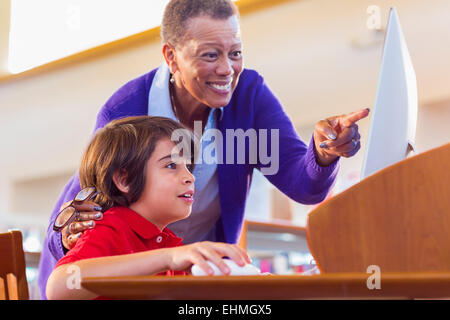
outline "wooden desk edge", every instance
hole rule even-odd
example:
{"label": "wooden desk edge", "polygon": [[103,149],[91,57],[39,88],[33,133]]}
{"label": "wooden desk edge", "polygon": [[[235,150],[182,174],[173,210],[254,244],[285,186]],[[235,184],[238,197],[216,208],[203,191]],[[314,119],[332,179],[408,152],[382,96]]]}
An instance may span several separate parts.
{"label": "wooden desk edge", "polygon": [[[403,299],[422,298],[439,298],[450,297],[450,272],[430,273],[381,273],[381,290],[370,290],[367,286],[367,280],[371,274],[361,273],[347,273],[316,275],[275,275],[253,276],[221,276],[211,277],[177,276],[172,277],[158,276],[122,277],[106,277],[82,278],[83,287],[99,294],[110,293],[112,297],[127,299],[147,298],[154,299],[234,299],[238,300],[253,299],[277,300],[282,299],[359,298],[399,298]],[[235,292],[236,287],[241,289]],[[268,288],[272,290],[264,290]]]}

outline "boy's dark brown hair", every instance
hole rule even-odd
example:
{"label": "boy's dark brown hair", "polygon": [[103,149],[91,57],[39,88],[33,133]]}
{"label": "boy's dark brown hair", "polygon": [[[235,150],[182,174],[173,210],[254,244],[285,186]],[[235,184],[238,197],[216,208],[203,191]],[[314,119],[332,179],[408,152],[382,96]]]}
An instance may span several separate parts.
{"label": "boy's dark brown hair", "polygon": [[[128,206],[139,199],[145,186],[146,165],[156,146],[158,141],[165,137],[171,139],[173,131],[180,129],[176,134],[181,133],[181,147],[186,150],[194,145],[194,137],[191,131],[180,124],[170,119],[162,117],[138,116],[114,120],[103,128],[98,130],[89,145],[82,158],[79,173],[81,188],[92,186],[102,193],[96,197],[95,202],[101,206],[104,211],[114,206]],[[116,171],[120,173],[129,187],[129,192],[123,193],[117,188],[113,180],[113,176]],[[192,171],[194,160],[194,152],[191,152],[192,156],[190,160]]]}

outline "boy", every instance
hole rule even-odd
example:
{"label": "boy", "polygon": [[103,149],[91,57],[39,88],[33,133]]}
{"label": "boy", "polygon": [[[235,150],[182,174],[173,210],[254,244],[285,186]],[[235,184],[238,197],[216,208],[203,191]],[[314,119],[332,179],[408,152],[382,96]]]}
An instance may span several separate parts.
{"label": "boy", "polygon": [[[209,260],[215,264],[227,275],[230,271],[221,258],[227,256],[241,266],[250,262],[248,255],[237,246],[223,243],[203,242],[182,246],[182,239],[178,237],[166,227],[170,223],[189,217],[194,199],[194,177],[188,169],[188,159],[173,153],[176,144],[169,139],[175,130],[184,128],[168,118],[141,116],[127,118],[113,121],[98,131],[89,145],[82,159],[79,174],[82,188],[95,187],[99,194],[93,194],[96,203],[100,204],[106,212],[95,228],[84,232],[76,244],[57,264],[48,281],[46,291],[47,299],[94,299],[96,295],[84,289],[70,289],[66,284],[73,266],[79,267],[81,277],[165,274],[168,275],[183,274],[195,263],[207,273],[212,274],[213,270],[205,261]],[[182,142],[190,144],[191,136],[185,135]]]}

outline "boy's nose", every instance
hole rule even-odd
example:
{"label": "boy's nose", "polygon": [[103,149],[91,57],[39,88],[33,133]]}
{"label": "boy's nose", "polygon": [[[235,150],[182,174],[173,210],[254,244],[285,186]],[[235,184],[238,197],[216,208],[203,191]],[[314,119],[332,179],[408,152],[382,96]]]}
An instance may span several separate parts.
{"label": "boy's nose", "polygon": [[195,178],[193,174],[186,168],[185,171],[183,178],[183,183],[188,184],[194,183],[195,182]]}

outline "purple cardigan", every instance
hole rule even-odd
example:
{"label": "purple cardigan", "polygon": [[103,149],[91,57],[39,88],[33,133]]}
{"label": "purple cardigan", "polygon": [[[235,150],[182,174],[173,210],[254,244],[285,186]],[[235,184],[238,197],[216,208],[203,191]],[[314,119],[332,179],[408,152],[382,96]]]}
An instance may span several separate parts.
{"label": "purple cardigan", "polygon": [[[264,82],[263,78],[256,71],[244,69],[229,104],[224,108],[223,117],[218,123],[218,128],[225,138],[226,129],[241,129],[245,131],[250,128],[259,129],[279,129],[279,169],[277,173],[266,177],[274,185],[286,195],[295,201],[306,204],[314,204],[322,201],[326,196],[333,185],[338,171],[338,159],[327,167],[322,167],[316,163],[313,148],[313,138],[308,146],[299,138],[290,120],[282,108],[279,102]],[[258,164],[218,164],[218,174],[221,216],[216,225],[216,240],[230,243],[237,243],[244,217],[245,204],[251,183],[253,168],[260,169],[264,165]],[[125,84],[107,101],[98,114],[94,132],[114,119],[130,116],[147,115],[149,91],[157,68]],[[41,291],[41,297],[45,300],[45,289],[47,280],[57,261],[64,256],[60,233],[52,231],[52,225],[59,208],[63,203],[71,200],[80,189],[77,172],[64,188],[53,210],[48,228],[40,263],[39,276],[39,284]],[[223,159],[226,159],[226,150],[223,150]],[[236,162],[237,151],[235,147],[234,157]]]}

